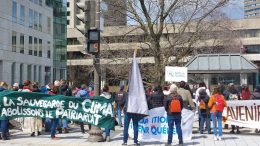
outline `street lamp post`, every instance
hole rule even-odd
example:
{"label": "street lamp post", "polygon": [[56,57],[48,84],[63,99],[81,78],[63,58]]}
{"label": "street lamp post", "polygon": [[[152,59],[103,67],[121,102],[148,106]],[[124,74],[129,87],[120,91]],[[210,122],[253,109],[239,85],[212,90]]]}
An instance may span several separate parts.
{"label": "street lamp post", "polygon": [[[95,23],[97,31],[99,35],[98,34],[99,40],[97,43],[93,43],[93,46],[89,43],[88,42],[89,52],[91,48],[97,51],[94,55],[93,63],[94,69],[94,90],[95,96],[99,96],[100,94],[100,72],[101,74],[100,67],[100,0],[96,0],[96,23]],[[90,132],[89,130],[89,135],[88,140],[91,142],[100,142],[104,140],[102,135],[103,133],[103,131],[98,127],[92,125],[91,128]],[[96,37],[95,32],[90,30],[89,32],[89,37]],[[87,38],[90,40],[91,40],[91,38]],[[93,35],[91,34],[90,33],[93,33]]]}

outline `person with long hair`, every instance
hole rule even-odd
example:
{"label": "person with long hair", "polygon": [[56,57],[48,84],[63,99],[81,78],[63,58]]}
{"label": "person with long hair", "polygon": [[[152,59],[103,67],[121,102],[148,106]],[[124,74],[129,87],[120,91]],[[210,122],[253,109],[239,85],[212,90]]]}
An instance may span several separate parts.
{"label": "person with long hair", "polygon": [[[9,140],[8,135],[8,125],[9,121],[8,118],[4,118],[0,120],[0,129],[2,133],[2,137],[0,134],[0,139],[5,140]],[[1,81],[0,84],[0,92],[1,92],[8,89],[8,84],[5,82]]]}
{"label": "person with long hair", "polygon": [[214,88],[214,89],[212,97],[211,95],[209,101],[208,106],[210,109],[211,118],[213,122],[214,140],[221,140],[222,138],[222,116],[223,108],[226,107],[227,107],[227,105],[226,101],[224,97],[220,92],[219,88]]}

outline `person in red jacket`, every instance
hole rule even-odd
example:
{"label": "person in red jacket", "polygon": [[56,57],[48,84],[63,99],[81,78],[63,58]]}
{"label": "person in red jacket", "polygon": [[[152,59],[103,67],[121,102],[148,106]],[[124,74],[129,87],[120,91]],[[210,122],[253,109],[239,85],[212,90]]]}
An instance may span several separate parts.
{"label": "person in red jacket", "polygon": [[247,85],[243,85],[242,88],[241,95],[241,99],[244,100],[249,100],[251,95],[251,93],[248,86]]}

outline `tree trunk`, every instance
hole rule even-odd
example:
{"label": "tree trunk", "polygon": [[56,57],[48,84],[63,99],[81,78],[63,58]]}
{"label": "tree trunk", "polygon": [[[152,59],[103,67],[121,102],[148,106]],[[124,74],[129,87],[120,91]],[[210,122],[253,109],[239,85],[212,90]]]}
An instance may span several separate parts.
{"label": "tree trunk", "polygon": [[162,54],[163,52],[162,53],[160,49],[161,47],[159,41],[161,39],[156,39],[152,42],[151,42],[154,52],[153,51],[154,55],[154,62],[155,60],[154,69],[155,74],[154,77],[154,81],[158,83],[159,85],[163,85],[164,83],[164,73],[163,75],[164,71],[163,60]]}

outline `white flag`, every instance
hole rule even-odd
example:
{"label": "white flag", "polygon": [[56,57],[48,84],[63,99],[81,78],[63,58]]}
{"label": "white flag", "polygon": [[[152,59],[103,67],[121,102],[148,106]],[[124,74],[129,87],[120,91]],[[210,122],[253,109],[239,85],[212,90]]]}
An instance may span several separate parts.
{"label": "white flag", "polygon": [[148,107],[145,92],[141,75],[140,71],[135,55],[136,54],[135,52],[133,57],[132,64],[132,68],[131,73],[129,76],[129,90],[128,99],[127,112],[130,113],[134,113],[144,115],[148,115]]}

